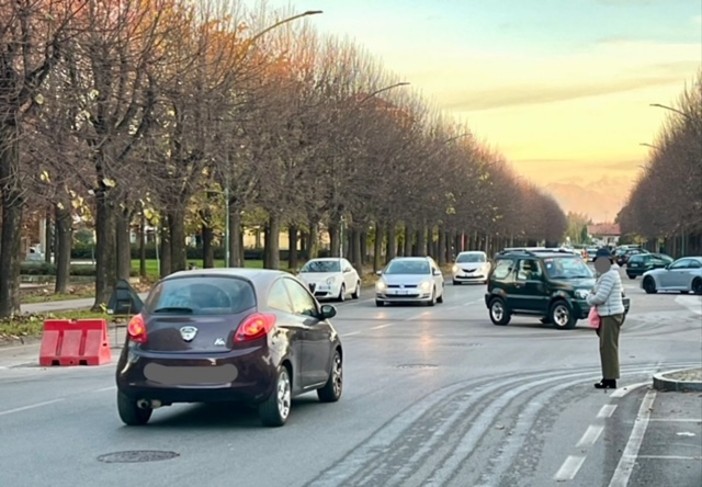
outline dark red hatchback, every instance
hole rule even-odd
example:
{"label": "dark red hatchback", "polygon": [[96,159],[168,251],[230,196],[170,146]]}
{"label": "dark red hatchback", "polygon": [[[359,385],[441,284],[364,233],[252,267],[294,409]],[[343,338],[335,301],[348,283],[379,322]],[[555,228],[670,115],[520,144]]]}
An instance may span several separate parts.
{"label": "dark red hatchback", "polygon": [[332,305],[321,306],[302,283],[292,276],[281,271],[228,268],[177,272],[159,281],[150,293],[140,313],[132,318],[128,326],[126,342],[118,361],[116,377],[118,391],[117,404],[120,417],[128,425],[146,424],[155,408],[181,402],[241,401],[257,405],[262,422],[271,426],[283,426],[289,415],[292,397],[315,390],[322,402],[336,402],[342,394],[342,347],[337,333],[329,320],[337,313]]}

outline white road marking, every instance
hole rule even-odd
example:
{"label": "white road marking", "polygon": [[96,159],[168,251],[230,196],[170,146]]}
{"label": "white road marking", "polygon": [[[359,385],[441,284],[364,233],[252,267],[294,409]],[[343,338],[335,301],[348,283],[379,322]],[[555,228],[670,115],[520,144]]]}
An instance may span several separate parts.
{"label": "white road marking", "polygon": [[617,405],[607,404],[608,405],[603,405],[597,415],[597,418],[610,418],[613,414],[616,409],[617,409]]}
{"label": "white road marking", "polygon": [[702,456],[680,456],[672,455],[668,456],[664,455],[640,455],[634,458],[637,459],[650,459],[673,460],[693,460],[697,461],[702,460]]}
{"label": "white road marking", "polygon": [[108,386],[110,387],[106,387],[95,390],[94,392],[103,392],[112,391],[116,390],[116,386]]}
{"label": "white road marking", "polygon": [[632,431],[621,458],[609,484],[609,487],[625,487],[627,486],[632,473],[648,426],[652,408],[656,397],[656,391],[651,389],[645,395],[636,418]]}
{"label": "white road marking", "polygon": [[66,400],[63,398],[59,398],[52,400],[43,402],[21,407],[7,410],[3,411],[0,411],[0,416],[7,415],[27,410],[34,409]]}
{"label": "white road marking", "polygon": [[585,456],[571,456],[573,455],[567,457],[561,467],[555,475],[553,479],[559,481],[568,480],[572,480],[577,474],[577,473],[583,464],[585,460]]}
{"label": "white road marking", "polygon": [[341,338],[345,337],[352,336],[360,334],[360,331],[356,331],[355,332],[351,332],[341,335],[343,337]]}
{"label": "white road marking", "polygon": [[651,422],[687,422],[702,423],[702,418],[652,418],[648,420]]}
{"label": "white road marking", "polygon": [[698,296],[679,296],[675,298],[675,302],[685,307],[695,314],[702,315],[702,299]]}
{"label": "white road marking", "polygon": [[376,330],[384,328],[391,326],[392,326],[393,323],[385,323],[387,324],[383,324],[375,326],[370,328],[372,330]]}
{"label": "white road marking", "polygon": [[588,447],[594,445],[604,429],[604,426],[600,425],[590,425],[576,445],[576,447]]}
{"label": "white road marking", "polygon": [[649,381],[647,382],[643,382],[630,385],[619,388],[610,394],[610,398],[620,398],[625,396],[629,393],[636,389],[646,385],[650,385],[652,383]]}

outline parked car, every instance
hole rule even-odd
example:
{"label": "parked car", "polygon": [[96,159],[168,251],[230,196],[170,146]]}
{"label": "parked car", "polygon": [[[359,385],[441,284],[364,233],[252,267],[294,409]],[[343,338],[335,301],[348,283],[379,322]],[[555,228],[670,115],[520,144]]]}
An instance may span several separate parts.
{"label": "parked car", "polygon": [[[590,308],[586,301],[589,291],[594,287],[595,278],[589,267],[580,257],[562,249],[528,250],[505,251],[498,255],[493,269],[489,277],[485,301],[491,321],[496,325],[508,325],[512,315],[521,315],[539,317],[544,324],[550,324],[560,329],[570,329],[575,327],[577,320],[587,318]],[[630,299],[624,295],[624,303],[627,313],[630,306]]]}
{"label": "parked car", "polygon": [[341,258],[319,258],[308,261],[301,269],[297,276],[302,281],[306,283],[311,291],[317,299],[335,299],[343,302],[349,294],[354,300],[360,298],[361,280],[359,274],[347,259]]}
{"label": "parked car", "polygon": [[127,337],[117,365],[117,406],[120,418],[128,425],[141,425],[148,422],[154,409],[175,403],[239,401],[256,405],[264,425],[281,426],[288,420],[292,397],[315,390],[321,402],[336,402],[342,394],[342,344],[330,320],[337,313],[332,305],[320,305],[302,282],[287,273],[269,270],[227,268],[184,271],[174,273],[158,282],[150,292],[140,313],[132,318],[127,327]]}
{"label": "parked car", "polygon": [[586,250],[588,263],[589,262],[594,262],[595,258],[598,248],[596,247],[588,247]]}
{"label": "parked car", "polygon": [[627,265],[628,261],[632,256],[637,255],[646,254],[649,252],[640,248],[627,248],[617,255],[615,253],[615,257],[617,264],[621,267]]}
{"label": "parked car", "polygon": [[442,303],[444,295],[444,281],[443,276],[436,262],[430,257],[396,257],[390,261],[384,270],[378,272],[379,278],[376,284],[376,306],[383,306],[387,303],[421,303],[433,306],[437,303]]}
{"label": "parked car", "polygon": [[487,257],[486,253],[482,251],[465,251],[459,253],[452,268],[452,278],[454,286],[466,282],[473,282],[486,283],[491,268],[491,264]]}
{"label": "parked car", "polygon": [[636,279],[637,276],[640,276],[646,272],[653,269],[664,268],[675,260],[668,255],[655,253],[643,253],[631,256],[627,261],[626,272],[627,276],[631,279]]}
{"label": "parked car", "polygon": [[653,294],[659,291],[676,291],[685,293],[692,292],[698,295],[702,295],[702,256],[694,256],[680,258],[664,268],[655,269],[648,271],[643,274],[642,287],[646,293]]}

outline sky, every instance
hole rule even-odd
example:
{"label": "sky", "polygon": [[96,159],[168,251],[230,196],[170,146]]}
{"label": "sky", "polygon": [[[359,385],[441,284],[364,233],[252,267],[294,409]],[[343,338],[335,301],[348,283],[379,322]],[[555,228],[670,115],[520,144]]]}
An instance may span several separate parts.
{"label": "sky", "polygon": [[455,119],[466,122],[479,139],[505,156],[518,174],[538,184],[557,198],[565,210],[588,214],[596,221],[612,221],[624,202],[650,150],[640,143],[652,143],[667,115],[666,110],[649,106],[653,103],[674,104],[685,87],[691,85],[702,65],[702,0],[298,0],[284,1],[268,0],[270,8],[291,6],[295,11],[324,10],[323,14],[308,18],[319,32],[350,38],[381,62],[385,68]]}

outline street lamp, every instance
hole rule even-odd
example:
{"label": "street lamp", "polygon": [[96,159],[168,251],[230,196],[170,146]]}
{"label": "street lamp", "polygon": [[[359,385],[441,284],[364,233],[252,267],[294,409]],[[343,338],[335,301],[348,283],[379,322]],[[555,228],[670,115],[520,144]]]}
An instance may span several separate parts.
{"label": "street lamp", "polygon": [[371,93],[362,99],[359,103],[360,104],[364,103],[365,102],[371,98],[383,92],[399,87],[411,85],[410,84],[409,82],[399,82],[394,84],[377,90]]}
{"label": "street lamp", "polygon": [[649,104],[649,106],[653,107],[662,108],[679,114],[688,119],[691,119],[691,116],[689,114],[682,111],[678,109],[665,105],[657,103]]}

